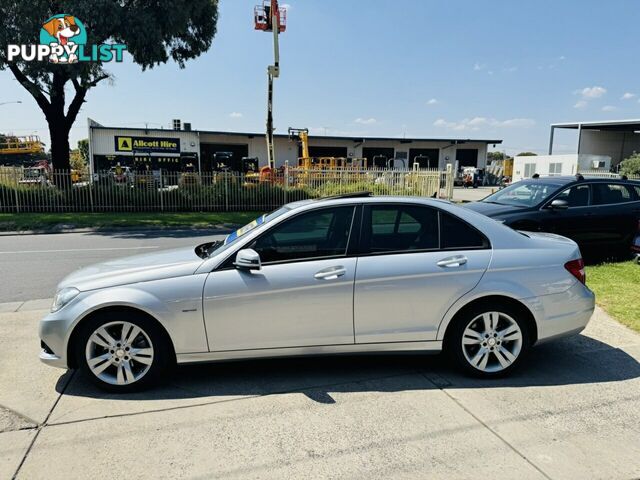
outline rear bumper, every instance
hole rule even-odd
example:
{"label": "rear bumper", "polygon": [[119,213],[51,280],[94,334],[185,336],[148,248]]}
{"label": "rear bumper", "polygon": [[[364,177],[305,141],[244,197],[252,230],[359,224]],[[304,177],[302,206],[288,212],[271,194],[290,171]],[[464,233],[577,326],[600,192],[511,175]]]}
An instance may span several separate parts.
{"label": "rear bumper", "polygon": [[525,301],[537,319],[538,339],[537,343],[541,343],[555,339],[579,333],[587,326],[595,308],[595,294],[585,286],[577,281],[565,292],[527,299]]}

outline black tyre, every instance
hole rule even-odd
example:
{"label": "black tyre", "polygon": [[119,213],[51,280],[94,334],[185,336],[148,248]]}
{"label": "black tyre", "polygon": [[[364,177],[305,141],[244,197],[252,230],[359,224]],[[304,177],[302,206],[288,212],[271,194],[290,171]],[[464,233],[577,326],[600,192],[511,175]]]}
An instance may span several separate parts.
{"label": "black tyre", "polygon": [[74,347],[78,367],[100,388],[108,391],[124,393],[146,389],[156,384],[166,376],[174,361],[173,351],[164,331],[155,321],[143,315],[128,311],[109,311],[102,313],[98,313],[82,325]]}
{"label": "black tyre", "polygon": [[521,311],[508,305],[484,303],[470,308],[462,312],[454,319],[447,336],[445,348],[454,361],[466,372],[478,377],[497,377],[507,375],[517,367],[529,348],[531,336],[526,322]]}

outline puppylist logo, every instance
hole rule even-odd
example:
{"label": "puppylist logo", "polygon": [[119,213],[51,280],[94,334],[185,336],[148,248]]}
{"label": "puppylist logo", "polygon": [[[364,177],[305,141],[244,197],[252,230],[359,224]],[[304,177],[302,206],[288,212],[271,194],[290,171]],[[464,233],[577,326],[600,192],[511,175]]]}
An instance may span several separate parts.
{"label": "puppylist logo", "polygon": [[29,61],[46,61],[57,64],[71,64],[79,62],[109,62],[113,61],[122,62],[126,44],[115,44],[87,45],[87,31],[83,23],[76,17],[66,14],[58,14],[48,19],[41,27],[38,45],[15,45],[11,44],[7,46],[7,58],[9,62],[17,60]]}

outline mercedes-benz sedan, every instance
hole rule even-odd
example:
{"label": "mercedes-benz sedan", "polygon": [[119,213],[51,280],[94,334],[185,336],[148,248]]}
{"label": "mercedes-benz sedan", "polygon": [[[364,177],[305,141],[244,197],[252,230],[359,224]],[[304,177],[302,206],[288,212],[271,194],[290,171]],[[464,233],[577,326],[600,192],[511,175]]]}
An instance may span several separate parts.
{"label": "mercedes-benz sedan", "polygon": [[476,212],[443,201],[419,198],[373,197],[366,194],[288,204],[219,241],[198,246],[114,260],[77,271],[60,282],[50,314],[40,321],[41,361],[53,366],[82,369],[99,385],[110,390],[127,391],[144,387],[164,378],[172,365],[220,360],[305,355],[384,352],[438,352],[444,349],[459,366],[476,375],[491,377],[511,372],[532,345],[582,331],[594,310],[594,295],[585,285],[584,267],[577,244],[565,237],[541,233],[521,233]]}

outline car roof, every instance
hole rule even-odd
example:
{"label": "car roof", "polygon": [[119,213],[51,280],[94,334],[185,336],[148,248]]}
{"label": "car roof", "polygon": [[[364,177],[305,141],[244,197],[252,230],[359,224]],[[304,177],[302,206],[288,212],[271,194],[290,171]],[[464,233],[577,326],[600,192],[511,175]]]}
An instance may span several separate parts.
{"label": "car roof", "polygon": [[390,196],[386,195],[376,196],[375,195],[365,196],[360,195],[356,196],[352,196],[348,195],[324,198],[303,200],[290,203],[285,206],[290,209],[295,209],[306,206],[354,204],[377,203],[412,203],[435,206],[452,205],[450,201],[432,198],[411,196]]}

